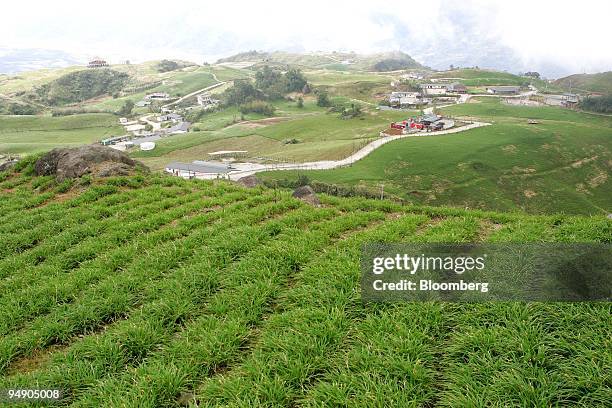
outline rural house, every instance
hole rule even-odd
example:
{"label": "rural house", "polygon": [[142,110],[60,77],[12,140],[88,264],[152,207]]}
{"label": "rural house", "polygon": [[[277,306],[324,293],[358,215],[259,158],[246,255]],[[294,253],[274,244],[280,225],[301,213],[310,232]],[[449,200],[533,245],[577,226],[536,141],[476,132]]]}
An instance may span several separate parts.
{"label": "rural house", "polygon": [[518,94],[520,90],[520,86],[492,86],[486,88],[487,92],[491,94],[498,95],[514,95]]}
{"label": "rural house", "polygon": [[215,106],[219,103],[219,100],[215,99],[212,98],[210,94],[200,94],[198,95],[197,96],[197,103],[201,106],[207,108]]}
{"label": "rural house", "polygon": [[169,99],[169,97],[170,97],[168,93],[160,92],[154,92],[156,93],[149,94],[145,96],[145,99],[148,100],[159,100],[163,101]]}
{"label": "rural house", "polygon": [[434,83],[429,83],[425,84],[421,84],[420,86],[423,91],[424,94],[429,95],[442,95],[446,93],[447,91],[447,86],[446,84]]}
{"label": "rural house", "polygon": [[464,85],[460,83],[452,83],[447,86],[447,91],[450,93],[467,93],[467,87]]}

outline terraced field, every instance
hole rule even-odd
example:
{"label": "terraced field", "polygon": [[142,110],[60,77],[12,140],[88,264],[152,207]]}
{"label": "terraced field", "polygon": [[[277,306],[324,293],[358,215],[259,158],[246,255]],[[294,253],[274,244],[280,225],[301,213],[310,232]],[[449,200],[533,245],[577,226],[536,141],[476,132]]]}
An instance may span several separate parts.
{"label": "terraced field", "polygon": [[59,185],[47,178],[1,174],[0,183],[0,388],[62,388],[65,396],[58,405],[81,407],[107,407],[238,406],[312,407],[319,406],[376,407],[405,406],[606,406],[612,398],[610,383],[612,310],[609,303],[506,303],[464,304],[440,303],[368,304],[361,302],[359,258],[363,242],[420,242],[515,241],[610,242],[612,222],[603,217],[530,216],[400,205],[391,202],[322,196],[323,205],[317,209],[294,199],[285,190],[245,189],[234,184],[190,181],[160,176],[113,178],[91,184]]}

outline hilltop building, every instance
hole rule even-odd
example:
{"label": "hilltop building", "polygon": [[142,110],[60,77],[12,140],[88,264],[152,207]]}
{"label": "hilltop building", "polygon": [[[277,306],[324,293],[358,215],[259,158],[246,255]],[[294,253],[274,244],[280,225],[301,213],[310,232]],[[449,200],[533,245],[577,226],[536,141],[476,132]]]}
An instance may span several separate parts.
{"label": "hilltop building", "polygon": [[109,65],[105,60],[98,58],[96,58],[88,62],[88,68],[97,68],[108,67]]}

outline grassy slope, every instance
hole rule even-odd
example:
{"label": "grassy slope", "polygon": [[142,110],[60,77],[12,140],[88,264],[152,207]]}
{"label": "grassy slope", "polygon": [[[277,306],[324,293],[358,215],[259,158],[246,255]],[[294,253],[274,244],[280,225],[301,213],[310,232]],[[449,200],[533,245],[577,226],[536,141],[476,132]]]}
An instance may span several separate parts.
{"label": "grassy slope", "polygon": [[123,129],[118,125],[116,116],[108,114],[81,114],[62,117],[38,116],[0,116],[0,153],[27,154],[49,150],[55,147],[86,144],[114,135],[123,134]]}
{"label": "grassy slope", "polygon": [[[360,302],[360,248],[364,242],[441,242],[610,241],[612,222],[602,217],[539,217],[396,205],[388,202],[322,197],[324,208],[313,208],[291,198],[288,192],[243,189],[226,183],[192,182],[163,177],[112,179],[67,196],[54,191],[51,181],[21,175],[1,178],[0,199],[4,244],[0,250],[0,332],[0,388],[63,388],[64,403],[81,407],[176,406],[184,392],[193,393],[202,406],[276,406],[280,407],[349,406],[604,406],[611,396],[607,376],[612,367],[609,339],[612,311],[610,303],[485,303],[481,304],[425,303],[367,304]],[[47,186],[46,192],[33,191],[33,186]]]}
{"label": "grassy slope", "polygon": [[571,84],[573,91],[587,91],[598,92],[606,94],[612,94],[612,71],[593,74],[577,74],[555,80],[555,84],[568,91]]}
{"label": "grassy slope", "polygon": [[[313,180],[344,185],[358,185],[377,190],[382,182],[387,192],[418,203],[504,210],[520,209],[533,213],[563,212],[580,214],[612,212],[612,185],[609,180],[611,154],[610,149],[612,122],[610,118],[592,116],[555,108],[516,107],[504,105],[493,99],[483,99],[475,103],[454,106],[444,110],[447,114],[476,117],[493,122],[492,126],[454,135],[408,139],[386,145],[351,167],[337,170],[306,172],[307,176]],[[265,174],[264,178],[297,178],[297,172],[277,172]],[[537,125],[527,125],[526,118],[536,118],[542,122]]]}
{"label": "grassy slope", "polygon": [[[240,114],[233,109],[208,115],[202,122],[195,124],[202,131],[174,137],[159,142],[157,148],[150,152],[138,152],[133,155],[143,159],[145,163],[155,169],[160,169],[171,160],[188,161],[206,158],[208,153],[218,150],[247,150],[252,158],[263,157],[286,161],[305,161],[343,158],[373,139],[390,122],[408,116],[408,112],[374,112],[365,114],[363,119],[341,120],[336,113],[327,114],[324,109],[317,107],[312,99],[308,99],[303,109],[296,108],[295,103],[285,102],[274,102],[279,107],[275,115],[283,120],[276,123],[261,125],[255,125],[247,123],[228,126],[235,120],[239,120]],[[300,141],[296,144],[284,144],[282,141],[294,138]],[[262,118],[254,115],[246,115],[245,120],[256,120]]]}

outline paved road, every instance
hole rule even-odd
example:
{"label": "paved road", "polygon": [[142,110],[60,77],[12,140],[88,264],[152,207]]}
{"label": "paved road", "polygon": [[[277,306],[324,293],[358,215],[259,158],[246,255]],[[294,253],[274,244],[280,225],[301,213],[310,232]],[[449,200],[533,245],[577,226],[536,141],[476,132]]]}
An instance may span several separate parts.
{"label": "paved road", "polygon": [[[204,92],[206,92],[219,87],[227,83],[227,81],[221,81],[216,84],[209,86],[193,92],[184,96],[173,102],[163,105],[164,108],[176,105],[186,99]],[[214,73],[212,74],[215,80],[217,80],[217,78],[215,74]]]}
{"label": "paved road", "polygon": [[403,135],[387,136],[382,137],[370,143],[352,155],[344,159],[335,161],[323,161],[300,163],[263,164],[253,163],[238,163],[233,166],[239,170],[234,172],[230,173],[230,179],[235,180],[252,175],[259,172],[275,170],[325,170],[348,166],[365,157],[383,145],[392,141],[412,137],[428,137],[462,132],[474,128],[490,125],[490,123],[480,122],[473,122],[469,124],[458,128],[456,128],[434,132],[415,133]]}

